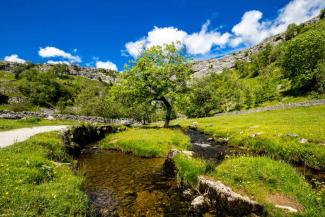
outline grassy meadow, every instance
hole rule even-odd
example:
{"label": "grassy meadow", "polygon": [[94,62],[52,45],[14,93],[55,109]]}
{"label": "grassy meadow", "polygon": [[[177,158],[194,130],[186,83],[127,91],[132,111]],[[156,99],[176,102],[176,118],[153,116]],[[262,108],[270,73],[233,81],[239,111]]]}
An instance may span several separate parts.
{"label": "grassy meadow", "polygon": [[85,216],[88,211],[88,197],[82,190],[83,177],[75,174],[71,168],[74,163],[71,157],[65,153],[63,146],[63,142],[60,136],[57,132],[52,132],[37,135],[28,140],[0,150],[0,216]]}
{"label": "grassy meadow", "polygon": [[291,163],[302,163],[312,168],[320,169],[324,169],[325,165],[325,150],[324,146],[325,142],[325,105],[316,106],[296,108],[239,115],[227,115],[215,117],[192,119],[180,119],[173,121],[173,124],[179,124],[184,127],[189,127],[191,124],[197,126],[198,130],[217,138],[226,138],[231,146],[242,146],[259,154],[265,155],[275,159],[284,160]]}

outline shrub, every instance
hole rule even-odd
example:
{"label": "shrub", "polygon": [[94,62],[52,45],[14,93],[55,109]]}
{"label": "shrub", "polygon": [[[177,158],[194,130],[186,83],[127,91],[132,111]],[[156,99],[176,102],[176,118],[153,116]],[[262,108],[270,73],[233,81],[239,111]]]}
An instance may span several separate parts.
{"label": "shrub", "polygon": [[285,77],[291,79],[292,85],[293,93],[298,94],[309,92],[315,88],[316,80],[315,70],[320,62],[325,59],[325,24],[320,23],[318,28],[311,29],[289,41],[284,51],[282,56],[281,65],[283,68]]}
{"label": "shrub", "polygon": [[288,24],[287,31],[285,33],[285,40],[289,40],[293,38],[298,35],[302,27],[301,25],[297,25],[294,23],[289,25]]}

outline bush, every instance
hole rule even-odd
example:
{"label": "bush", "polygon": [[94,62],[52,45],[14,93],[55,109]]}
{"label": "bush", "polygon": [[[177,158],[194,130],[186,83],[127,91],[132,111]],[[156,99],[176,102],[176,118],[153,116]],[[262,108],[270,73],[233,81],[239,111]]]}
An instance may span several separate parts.
{"label": "bush", "polygon": [[46,107],[54,107],[60,100],[66,102],[72,98],[72,94],[62,85],[56,81],[55,77],[49,72],[40,72],[35,69],[32,69],[22,72],[19,76],[21,80],[18,87],[19,91],[25,96],[29,98],[34,105]]}
{"label": "bush", "polygon": [[21,73],[34,67],[34,63],[33,65],[31,62],[27,62],[22,64],[17,64],[13,67],[12,71],[15,76],[16,79],[19,79]]}
{"label": "bush", "polygon": [[287,31],[285,33],[285,40],[289,40],[293,38],[298,35],[302,27],[301,25],[297,25],[294,23],[289,25],[288,24]]}
{"label": "bush", "polygon": [[316,83],[315,86],[315,91],[322,94],[325,94],[325,60],[324,60],[318,64],[317,67],[314,72],[315,76]]}
{"label": "bush", "polygon": [[292,82],[292,90],[294,94],[300,94],[308,92],[314,90],[317,83],[315,71],[319,63],[325,59],[325,23],[323,24],[321,23],[317,28],[309,30],[289,41],[282,55],[281,65],[283,68],[285,77],[290,79]]}

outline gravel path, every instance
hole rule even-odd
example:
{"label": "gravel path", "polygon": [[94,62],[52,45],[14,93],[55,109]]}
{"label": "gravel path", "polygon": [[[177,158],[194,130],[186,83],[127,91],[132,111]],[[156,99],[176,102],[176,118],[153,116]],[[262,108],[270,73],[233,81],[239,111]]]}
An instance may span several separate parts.
{"label": "gravel path", "polygon": [[36,134],[45,132],[54,131],[65,129],[69,127],[70,126],[64,125],[60,125],[58,126],[45,126],[28,128],[24,128],[7,131],[0,132],[0,148],[1,148],[12,145],[13,144],[17,142],[20,142],[30,138],[32,136]]}

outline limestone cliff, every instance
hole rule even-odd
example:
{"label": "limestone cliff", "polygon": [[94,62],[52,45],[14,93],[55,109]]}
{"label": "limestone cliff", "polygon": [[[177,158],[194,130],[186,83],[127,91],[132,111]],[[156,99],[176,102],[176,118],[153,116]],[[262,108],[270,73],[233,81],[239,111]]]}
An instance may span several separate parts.
{"label": "limestone cliff", "polygon": [[[91,79],[101,80],[108,83],[113,82],[114,82],[116,78],[117,72],[103,69],[100,69],[88,67],[83,67],[75,65],[66,65],[66,70],[63,72],[68,75],[72,75],[81,76],[86,78]],[[15,67],[22,64],[21,63],[17,63],[4,61],[0,61],[0,70],[9,71],[13,71],[14,67]],[[46,71],[50,69],[56,65],[50,64],[33,64],[33,68],[34,67],[38,68],[41,71]]]}

